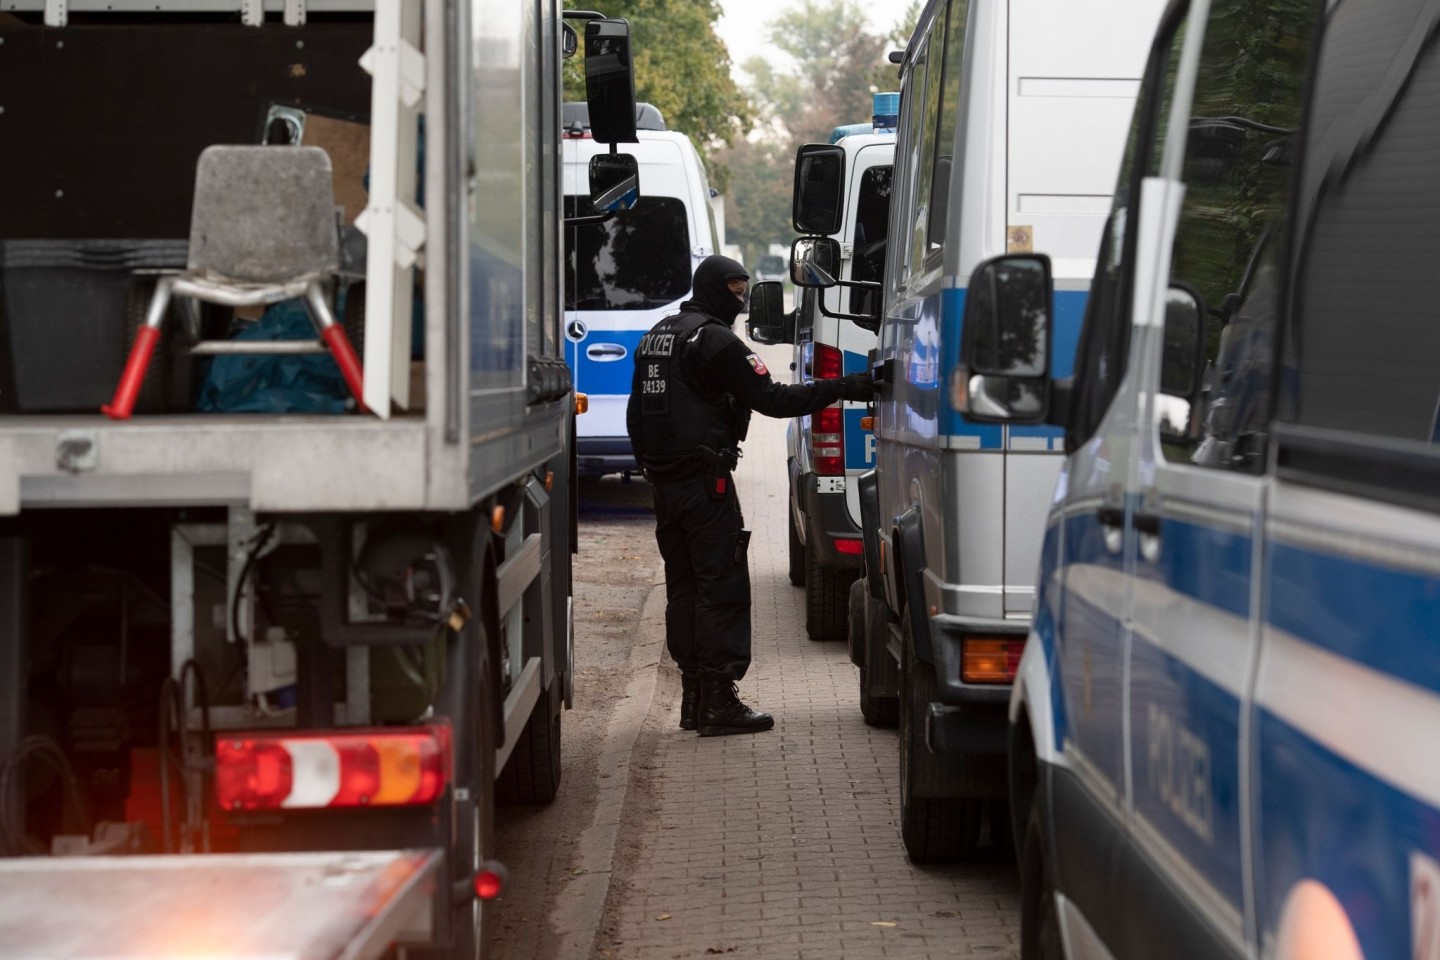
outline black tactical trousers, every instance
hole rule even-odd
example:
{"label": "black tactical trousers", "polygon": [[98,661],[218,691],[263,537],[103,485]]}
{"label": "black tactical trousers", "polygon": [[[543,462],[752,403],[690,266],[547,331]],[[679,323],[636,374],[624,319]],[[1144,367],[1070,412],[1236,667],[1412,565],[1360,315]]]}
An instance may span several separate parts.
{"label": "black tactical trousers", "polygon": [[653,488],[657,522],[656,537],[665,567],[667,586],[666,636],[669,653],[684,674],[704,679],[738,681],[744,676],[751,659],[750,613],[751,601],[747,558],[742,554],[736,559],[737,539],[744,522],[732,478],[726,477],[723,498],[712,497],[715,480],[704,475],[684,480],[655,482]]}

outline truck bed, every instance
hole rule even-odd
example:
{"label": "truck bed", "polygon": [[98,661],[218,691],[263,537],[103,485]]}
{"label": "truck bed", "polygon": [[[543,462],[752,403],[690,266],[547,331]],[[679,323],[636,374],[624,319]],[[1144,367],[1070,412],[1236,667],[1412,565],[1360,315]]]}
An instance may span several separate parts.
{"label": "truck bed", "polygon": [[312,510],[421,509],[427,505],[426,423],[422,417],[399,417],[384,421],[369,417],[322,416],[204,415],[147,416],[119,423],[97,416],[0,416],[0,516],[17,514],[21,508],[52,507],[249,504],[255,510],[297,511]]}
{"label": "truck bed", "polygon": [[380,956],[393,940],[428,937],[432,877],[442,857],[437,850],[348,853],[46,858],[0,859],[0,960],[63,960],[200,957],[255,960],[364,960]]}

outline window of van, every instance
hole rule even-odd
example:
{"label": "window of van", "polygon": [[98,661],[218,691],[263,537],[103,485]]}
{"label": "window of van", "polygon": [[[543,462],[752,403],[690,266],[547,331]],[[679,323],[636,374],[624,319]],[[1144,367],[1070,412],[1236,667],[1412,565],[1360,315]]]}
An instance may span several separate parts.
{"label": "window of van", "polygon": [[943,248],[951,204],[955,201],[949,195],[959,115],[960,92],[963,73],[963,57],[969,0],[953,0],[948,15],[938,113],[939,127],[931,173],[932,197],[929,207],[928,240],[928,253]]}
{"label": "window of van", "polygon": [[1188,12],[1181,8],[1159,27],[1156,43],[1162,54],[1150,59],[1127,139],[1112,208],[1102,233],[1096,269],[1087,303],[1076,359],[1076,390],[1066,434],[1066,449],[1072,451],[1095,433],[1117,392],[1127,367],[1132,322],[1131,301],[1137,225],[1131,213],[1138,203],[1141,180],[1159,173],[1168,116],[1173,102],[1177,69],[1187,30]]}
{"label": "window of van", "polygon": [[[851,281],[883,281],[893,169],[890,165],[868,167],[863,173],[859,189],[856,210],[851,271]],[[879,290],[850,288],[850,313],[878,316],[880,303]]]}
{"label": "window of van", "polygon": [[1298,195],[1295,299],[1292,306],[1293,340],[1288,346],[1297,371],[1294,419],[1303,425],[1424,443],[1440,443],[1440,269],[1440,50],[1433,35],[1416,47],[1409,44],[1415,34],[1424,32],[1417,20],[1419,4],[1389,0],[1345,0],[1332,9],[1319,58],[1305,150],[1306,173]]}
{"label": "window of van", "polygon": [[941,96],[940,65],[934,58],[936,44],[943,50],[945,21],[943,13],[934,20],[936,28],[922,47],[924,70],[915,76],[920,82],[911,105],[918,105],[918,142],[912,139],[910,143],[915,151],[917,175],[909,234],[909,273],[913,275],[923,271],[927,254],[930,250],[929,235],[930,214],[934,190],[937,131]]}
{"label": "window of van", "polygon": [[[689,226],[684,201],[673,197],[642,196],[633,209],[602,224],[593,224],[566,228],[565,290],[567,310],[641,310],[665,306],[687,295],[691,287]],[[565,197],[565,216],[593,214],[593,208],[586,198]]]}
{"label": "window of van", "polygon": [[1313,20],[1301,10],[1272,18],[1246,0],[1217,0],[1208,19],[1191,108],[1183,171],[1186,189],[1172,255],[1171,285],[1197,298],[1202,324],[1203,375],[1197,395],[1167,408],[1168,424],[1161,425],[1167,459],[1252,472],[1263,468],[1279,289],[1277,265],[1284,240],[1284,212],[1289,195]]}

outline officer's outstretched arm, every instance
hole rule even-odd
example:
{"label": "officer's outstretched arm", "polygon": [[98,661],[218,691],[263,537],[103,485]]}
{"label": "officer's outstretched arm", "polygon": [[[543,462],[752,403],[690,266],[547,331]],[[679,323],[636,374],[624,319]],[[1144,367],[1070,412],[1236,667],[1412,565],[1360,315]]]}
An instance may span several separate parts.
{"label": "officer's outstretched arm", "polygon": [[788,418],[811,413],[842,399],[845,388],[842,380],[824,380],[801,384],[781,384],[774,381],[762,359],[737,338],[716,354],[708,370],[719,387],[732,395],[743,405],[764,415],[779,418]]}

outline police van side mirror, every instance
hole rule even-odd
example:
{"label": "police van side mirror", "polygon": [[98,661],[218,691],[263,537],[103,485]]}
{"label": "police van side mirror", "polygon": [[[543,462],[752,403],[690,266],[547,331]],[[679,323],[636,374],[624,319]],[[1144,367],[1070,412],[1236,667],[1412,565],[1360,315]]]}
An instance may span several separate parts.
{"label": "police van side mirror", "polygon": [[632,155],[620,153],[594,155],[589,162],[589,187],[591,203],[599,213],[615,213],[633,209],[639,198],[638,160]]}
{"label": "police van side mirror", "polygon": [[593,19],[586,22],[584,67],[591,134],[596,143],[638,143],[636,132],[636,112],[633,69],[630,45],[630,25],[626,19]]}
{"label": "police van side mirror", "polygon": [[798,149],[795,167],[792,212],[793,227],[799,234],[835,234],[841,229],[843,216],[842,203],[845,175],[845,154],[842,148],[828,144],[805,144]]}
{"label": "police van side mirror", "polygon": [[797,287],[831,288],[837,284],[841,266],[841,248],[839,242],[830,237],[813,237],[800,237],[793,241],[791,251],[791,280]]}
{"label": "police van side mirror", "polygon": [[1049,257],[1036,254],[1010,254],[980,263],[971,276],[964,309],[961,362],[951,374],[951,402],[955,410],[981,422],[1044,423],[1049,405],[1051,383],[1049,370],[1052,330],[1053,284]]}
{"label": "police van side mirror", "polygon": [[749,314],[747,321],[747,333],[751,340],[764,344],[793,343],[795,339],[795,313],[785,313],[783,303],[783,285],[778,281],[764,281],[755,284],[750,291]]}

